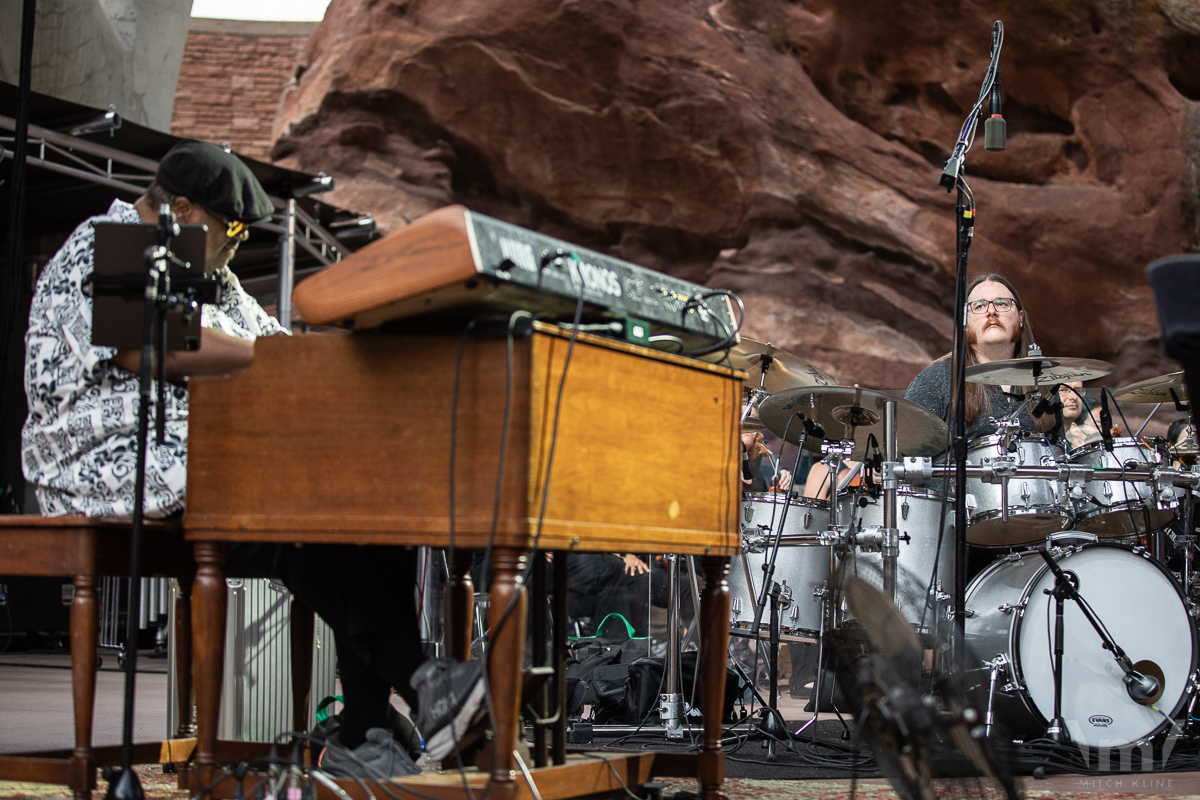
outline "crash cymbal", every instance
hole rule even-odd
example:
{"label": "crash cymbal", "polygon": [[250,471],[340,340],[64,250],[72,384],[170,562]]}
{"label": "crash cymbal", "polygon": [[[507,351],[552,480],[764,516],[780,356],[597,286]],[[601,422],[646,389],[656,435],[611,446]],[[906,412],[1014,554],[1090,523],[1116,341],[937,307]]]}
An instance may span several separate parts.
{"label": "crash cymbal", "polygon": [[[831,386],[837,384],[833,378],[798,356],[769,344],[742,338],[737,346],[729,351],[728,359],[718,362],[747,372],[749,376],[745,384],[747,388],[756,389],[762,386],[769,395],[786,389],[808,386]],[[766,382],[762,382],[764,367],[766,372]]]}
{"label": "crash cymbal", "polygon": [[1121,402],[1144,403],[1172,403],[1171,390],[1181,402],[1187,401],[1188,397],[1187,386],[1183,372],[1180,371],[1143,380],[1129,385],[1115,391],[1114,395],[1115,399]]}
{"label": "crash cymbal", "polygon": [[[947,426],[936,414],[920,405],[883,392],[853,387],[833,386],[797,388],[781,391],[765,399],[758,409],[761,419],[772,432],[782,437],[786,427],[788,441],[796,445],[803,428],[798,419],[788,423],[798,411],[825,427],[827,439],[851,439],[856,443],[852,459],[861,461],[866,452],[869,433],[874,435],[882,450],[884,446],[883,422],[885,405],[889,399],[897,402],[897,439],[901,456],[932,456],[941,452],[947,444]],[[821,440],[809,436],[805,442],[805,449],[820,453]]]}
{"label": "crash cymbal", "polygon": [[1040,364],[1041,370],[1036,382],[1043,386],[1076,381],[1086,381],[1105,376],[1114,371],[1115,366],[1110,363],[1098,360],[1077,358],[1050,358],[1042,356],[1028,357],[983,363],[968,367],[966,371],[966,381],[990,385],[1030,386],[1035,384],[1034,373],[1035,367]]}
{"label": "crash cymbal", "polygon": [[741,421],[741,429],[743,433],[760,432],[769,430],[760,418],[752,417],[747,417]]}

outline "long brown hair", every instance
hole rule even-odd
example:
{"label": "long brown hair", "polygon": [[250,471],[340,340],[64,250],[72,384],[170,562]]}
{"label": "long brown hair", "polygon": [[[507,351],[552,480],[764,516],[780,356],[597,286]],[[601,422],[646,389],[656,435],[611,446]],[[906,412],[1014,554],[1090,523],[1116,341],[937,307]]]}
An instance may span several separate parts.
{"label": "long brown hair", "polygon": [[[1020,334],[1018,340],[1013,343],[1012,359],[1028,355],[1029,346],[1035,342],[1031,324],[1022,304],[1019,294],[1009,279],[997,273],[988,273],[974,277],[968,284],[966,294],[968,298],[973,290],[979,285],[985,282],[996,282],[1008,288],[1014,299],[1020,316]],[[982,384],[967,382],[965,392],[965,406],[966,422],[971,423],[977,420],[982,414],[991,412],[991,404]],[[972,342],[968,341],[969,345],[966,349],[965,366],[969,367],[981,363]],[[1054,425],[1053,419],[1047,415],[1039,419],[1035,417],[1034,422],[1039,429],[1047,430]],[[956,401],[957,380],[955,375],[951,393],[952,398],[951,409]],[[1012,387],[1013,392],[1025,393],[1032,387]],[[952,353],[941,358],[952,358]],[[1048,392],[1043,388],[1043,395]]]}

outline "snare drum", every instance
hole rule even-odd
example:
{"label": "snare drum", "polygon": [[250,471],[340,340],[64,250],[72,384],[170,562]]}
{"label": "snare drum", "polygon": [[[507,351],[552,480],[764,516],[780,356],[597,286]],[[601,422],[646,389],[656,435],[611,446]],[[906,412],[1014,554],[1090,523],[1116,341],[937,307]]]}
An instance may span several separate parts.
{"label": "snare drum", "polygon": [[[1084,484],[1082,497],[1072,497],[1077,529],[1095,534],[1102,538],[1117,538],[1142,534],[1166,526],[1174,517],[1174,511],[1159,503],[1152,484],[1147,482],[1100,480],[1094,480]],[[1146,467],[1160,462],[1160,454],[1140,440],[1129,437],[1113,439],[1112,453],[1106,450],[1102,442],[1089,443],[1071,451],[1068,456],[1070,463],[1094,467],[1118,468],[1123,467]]]}
{"label": "snare drum", "polygon": [[[1072,527],[1072,515],[1068,504],[1060,498],[1058,482],[1054,480],[1019,477],[1008,480],[1008,523],[1002,521],[1001,484],[984,483],[981,478],[967,478],[967,508],[969,519],[966,535],[968,543],[981,547],[1007,547],[1040,542],[1049,535]],[[1065,460],[1063,448],[1051,445],[1040,433],[1020,432],[1010,437],[1011,452],[1004,452],[1002,435],[993,435],[973,440],[968,445],[967,464],[982,465],[987,460],[1013,456],[1018,466],[1053,466]]]}
{"label": "snare drum", "polygon": [[[897,502],[897,528],[901,537],[897,566],[911,575],[919,583],[922,592],[929,588],[930,597],[928,605],[922,597],[897,594],[897,608],[908,621],[927,631],[934,623],[938,608],[938,594],[949,591],[953,585],[954,555],[954,503],[952,497],[947,498],[943,525],[943,496],[940,492],[899,487]],[[864,492],[855,492],[839,497],[839,524],[849,524],[852,532],[868,526],[883,526],[883,497],[873,498]],[[870,565],[869,574],[882,574],[882,555],[877,552],[853,552],[855,564]],[[841,621],[849,621],[848,608]],[[936,566],[936,576],[929,587]],[[939,527],[941,531],[939,553]]]}
{"label": "snare drum", "polygon": [[[781,638],[787,641],[816,641],[822,628],[820,597],[813,594],[825,586],[831,574],[832,547],[819,545],[818,535],[829,528],[829,502],[808,498],[795,498],[788,502],[783,494],[747,494],[743,496],[742,537],[742,553],[733,559],[728,580],[731,598],[731,634],[742,636],[770,638],[770,611],[765,609],[757,632],[752,630],[756,607],[763,580],[763,567],[769,558],[775,532],[782,523],[784,527],[775,567],[774,580],[782,586],[779,607]],[[788,518],[783,519],[785,506]]]}

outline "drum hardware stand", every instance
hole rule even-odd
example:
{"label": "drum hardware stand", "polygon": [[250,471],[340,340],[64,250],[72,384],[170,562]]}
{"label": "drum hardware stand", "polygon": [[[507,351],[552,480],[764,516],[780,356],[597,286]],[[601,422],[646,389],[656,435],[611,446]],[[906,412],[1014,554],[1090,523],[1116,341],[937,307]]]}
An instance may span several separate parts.
{"label": "drum hardware stand", "polygon": [[781,588],[780,584],[773,582],[769,592],[770,604],[770,630],[768,642],[769,649],[768,662],[768,672],[770,684],[767,696],[767,703],[762,710],[763,716],[757,728],[766,735],[767,751],[766,760],[773,763],[776,759],[775,746],[776,740],[781,740],[788,736],[788,732],[778,708],[778,655],[780,644],[780,627],[781,621],[779,615]]}
{"label": "drum hardware stand", "polygon": [[985,720],[985,735],[990,737],[992,727],[994,723],[994,699],[997,683],[1001,672],[1009,663],[1005,655],[1001,652],[992,661],[984,662],[990,669],[988,704]]}
{"label": "drum hardware stand", "polygon": [[1160,681],[1153,676],[1137,671],[1127,655],[1111,637],[1078,591],[1078,578],[1072,573],[1063,570],[1047,549],[1040,549],[1039,553],[1055,577],[1055,588],[1042,591],[1055,598],[1054,675],[1054,716],[1046,732],[1047,737],[1058,743],[1070,743],[1070,737],[1061,711],[1063,660],[1065,636],[1064,623],[1065,600],[1072,599],[1103,642],[1103,648],[1110,651],[1124,673],[1123,680],[1131,697],[1135,702],[1152,707],[1155,695],[1160,693]]}
{"label": "drum hardware stand", "polygon": [[668,639],[664,680],[668,691],[660,695],[660,716],[668,739],[682,739],[684,735],[682,723],[683,703],[679,683],[680,639],[679,632],[679,557],[674,554],[667,554],[669,583],[668,590]]}
{"label": "drum hardware stand", "polygon": [[[792,734],[792,738],[799,738],[804,731],[818,721],[825,669],[824,662],[824,640],[827,622],[832,613],[832,606],[830,602],[834,592],[827,582],[813,591],[814,598],[819,599],[821,606],[821,626],[818,639],[818,656],[814,686],[814,694],[812,698],[814,712],[812,718]],[[851,732],[845,720],[835,707],[833,712],[843,727],[842,740],[847,742],[851,737]],[[831,687],[831,701],[833,691]]]}

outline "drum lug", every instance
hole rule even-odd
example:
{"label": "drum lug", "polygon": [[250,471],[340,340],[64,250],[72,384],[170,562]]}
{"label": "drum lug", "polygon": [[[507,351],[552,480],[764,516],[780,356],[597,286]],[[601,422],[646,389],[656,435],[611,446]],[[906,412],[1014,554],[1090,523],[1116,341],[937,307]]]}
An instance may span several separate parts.
{"label": "drum lug", "polygon": [[1028,600],[1026,600],[1016,604],[1011,604],[1006,602],[997,607],[1001,613],[1010,614],[1015,610],[1019,610],[1023,611],[1027,607]]}
{"label": "drum lug", "polygon": [[734,613],[741,613],[741,599],[737,597],[733,597],[730,601],[731,605],[731,611]]}
{"label": "drum lug", "polygon": [[[976,617],[976,613],[972,608],[966,607],[964,616],[968,619]],[[947,620],[954,620],[955,610],[953,606],[947,606]]]}

